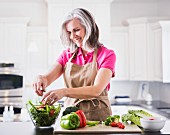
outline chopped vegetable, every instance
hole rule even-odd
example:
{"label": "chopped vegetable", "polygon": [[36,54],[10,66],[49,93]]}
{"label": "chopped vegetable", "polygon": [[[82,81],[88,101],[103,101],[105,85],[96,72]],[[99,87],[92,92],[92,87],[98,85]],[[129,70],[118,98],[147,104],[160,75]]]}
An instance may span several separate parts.
{"label": "chopped vegetable", "polygon": [[123,129],[125,128],[125,124],[124,126],[121,122],[116,123],[118,122],[112,122],[111,121],[110,126],[115,127],[117,127]]}
{"label": "chopped vegetable", "polygon": [[87,120],[87,122],[86,120],[87,124],[89,127],[98,125],[100,121],[93,121]]}
{"label": "chopped vegetable", "polygon": [[91,126],[97,126],[95,125],[99,124],[100,121],[92,121],[86,120],[86,117],[83,111],[81,110],[77,110],[76,112],[72,112],[69,114],[67,114],[61,117],[60,126],[65,129],[71,129],[82,128],[86,126],[86,125]]}
{"label": "chopped vegetable", "polygon": [[127,111],[131,114],[134,114],[141,117],[152,117],[152,115],[147,112],[143,110],[129,110]]}
{"label": "chopped vegetable", "polygon": [[36,126],[51,126],[54,122],[55,124],[55,121],[58,116],[61,109],[61,106],[59,105],[55,106],[51,105],[53,106],[45,105],[33,105],[31,101],[28,101],[28,104],[31,105],[31,109],[30,107],[29,110],[28,110],[32,119]]}
{"label": "chopped vegetable", "polygon": [[77,112],[76,110],[76,114],[79,116],[80,122],[80,126],[78,127],[85,127],[86,125],[86,117],[83,111],[82,110],[78,110]]}
{"label": "chopped vegetable", "polygon": [[140,118],[145,117],[151,117],[152,115],[147,112],[143,110],[128,110],[128,113],[127,114],[123,114],[122,117],[122,121],[125,122],[130,121],[135,124],[141,127],[142,127],[140,122]]}
{"label": "chopped vegetable", "polygon": [[110,116],[106,118],[105,123],[106,126],[109,126],[111,122],[117,122],[117,124],[120,120],[120,116],[118,115],[112,115],[114,116]]}
{"label": "chopped vegetable", "polygon": [[79,108],[74,106],[69,106],[71,107],[67,107],[63,112],[63,115],[62,116],[69,114],[72,112],[75,112],[79,110]]}
{"label": "chopped vegetable", "polygon": [[76,113],[72,112],[71,114],[67,114],[67,115],[61,117],[60,126],[65,129],[70,129],[68,130],[72,129],[75,129],[79,127],[80,126],[80,122],[79,117]]}
{"label": "chopped vegetable", "polygon": [[117,127],[117,123],[116,122],[112,122],[111,121],[110,126],[115,127]]}

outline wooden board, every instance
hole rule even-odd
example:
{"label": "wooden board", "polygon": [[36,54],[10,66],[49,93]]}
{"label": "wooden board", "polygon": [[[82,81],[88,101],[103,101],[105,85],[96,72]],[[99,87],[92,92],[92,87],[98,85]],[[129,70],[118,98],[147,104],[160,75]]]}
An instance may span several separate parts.
{"label": "wooden board", "polygon": [[58,122],[54,128],[54,133],[58,134],[61,133],[69,133],[67,134],[72,133],[94,133],[92,134],[101,133],[141,133],[141,129],[137,126],[133,124],[133,125],[131,124],[125,125],[125,129],[121,129],[117,127],[106,126],[102,124],[96,125],[98,126],[89,127],[87,126],[83,128],[79,128],[75,130],[68,130],[61,128],[61,127]]}

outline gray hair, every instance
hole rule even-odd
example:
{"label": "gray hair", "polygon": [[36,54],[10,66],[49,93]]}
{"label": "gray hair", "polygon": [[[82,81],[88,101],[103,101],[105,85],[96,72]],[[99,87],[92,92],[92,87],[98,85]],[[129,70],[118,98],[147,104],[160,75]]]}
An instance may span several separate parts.
{"label": "gray hair", "polygon": [[99,30],[97,25],[94,19],[94,18],[90,12],[84,9],[80,8],[77,8],[75,9],[71,12],[69,14],[65,20],[62,25],[60,37],[63,45],[65,45],[69,47],[71,51],[74,51],[77,47],[77,45],[71,41],[68,34],[66,30],[66,25],[67,23],[75,18],[79,19],[82,26],[84,26],[86,32],[85,36],[83,40],[83,44],[85,47],[85,48],[87,47],[94,48],[99,46],[99,40],[98,42],[99,36]]}

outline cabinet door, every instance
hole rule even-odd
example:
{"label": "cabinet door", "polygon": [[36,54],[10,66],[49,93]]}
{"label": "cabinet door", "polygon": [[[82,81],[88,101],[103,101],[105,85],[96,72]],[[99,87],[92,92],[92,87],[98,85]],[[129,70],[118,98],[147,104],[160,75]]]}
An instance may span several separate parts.
{"label": "cabinet door", "polygon": [[27,66],[26,81],[27,85],[31,84],[35,77],[36,76],[39,74],[42,74],[47,72],[47,63],[48,59],[47,58],[48,54],[47,33],[47,28],[38,28],[32,27],[34,28],[29,28],[29,30],[27,34],[27,42],[26,46],[27,50],[27,57],[26,62],[27,60]]}
{"label": "cabinet door", "polygon": [[21,24],[9,23],[5,23],[4,26],[4,50],[5,60],[8,61],[13,62],[20,66],[20,68],[24,69],[25,67],[25,61],[26,55],[25,51],[26,51],[25,47],[26,31],[26,26]]}
{"label": "cabinet door", "polygon": [[162,54],[163,56],[162,49],[162,39],[161,37],[162,33],[161,29],[156,29],[158,30],[155,30],[153,34],[154,38],[153,40],[154,42],[153,46],[154,45],[152,49],[154,50],[152,50],[154,54],[153,53],[153,58],[154,58],[151,64],[152,64],[152,71],[153,79],[151,80],[156,81],[162,81],[163,77],[162,79],[163,72],[161,71],[163,71],[162,64]]}
{"label": "cabinet door", "polygon": [[114,80],[129,80],[129,52],[128,35],[128,29],[126,28],[112,28],[111,35],[111,43],[109,47],[114,50],[114,51],[116,55],[116,61],[115,72],[115,76]]}
{"label": "cabinet door", "polygon": [[0,23],[0,62],[3,62],[4,54],[4,37],[3,32],[4,30],[3,23]]}
{"label": "cabinet door", "polygon": [[130,61],[130,80],[139,80],[143,81],[147,80],[147,47],[147,42],[146,29],[146,25],[144,24],[134,24],[129,26],[129,49]]}
{"label": "cabinet door", "polygon": [[161,35],[162,39],[162,61],[163,77],[163,82],[166,83],[170,83],[170,21],[160,21],[160,22],[162,29],[162,37]]}

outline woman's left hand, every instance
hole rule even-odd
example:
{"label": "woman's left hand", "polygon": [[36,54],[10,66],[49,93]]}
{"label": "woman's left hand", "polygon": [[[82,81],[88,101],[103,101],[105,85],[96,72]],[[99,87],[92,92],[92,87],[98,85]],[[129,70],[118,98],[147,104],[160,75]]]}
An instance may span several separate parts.
{"label": "woman's left hand", "polygon": [[64,97],[64,89],[59,89],[55,90],[52,90],[48,92],[43,96],[42,103],[45,104],[52,105],[56,102]]}

